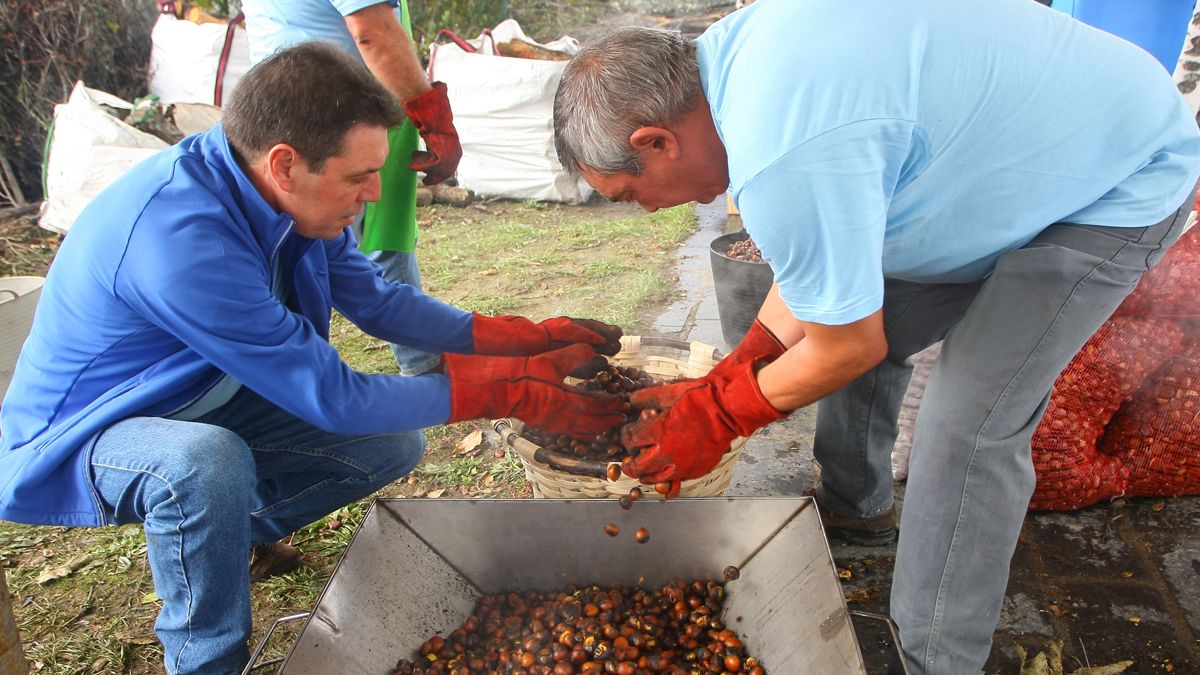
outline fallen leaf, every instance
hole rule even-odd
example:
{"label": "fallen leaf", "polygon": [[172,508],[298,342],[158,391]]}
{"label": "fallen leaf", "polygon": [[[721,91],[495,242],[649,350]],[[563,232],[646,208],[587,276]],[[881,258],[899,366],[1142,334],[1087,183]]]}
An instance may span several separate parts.
{"label": "fallen leaf", "polygon": [[141,596],[141,604],[153,604],[159,602],[160,599],[154,591],[149,592],[145,593]]}
{"label": "fallen leaf", "polygon": [[[1021,661],[1019,675],[1064,675],[1062,659],[1062,643],[1058,641],[1052,641],[1049,645],[1049,654],[1040,651],[1033,659],[1027,659],[1027,653],[1019,644],[1015,647]],[[1124,672],[1135,661],[1127,660],[1103,666],[1084,666],[1066,675],[1117,675]]]}
{"label": "fallen leaf", "polygon": [[1055,616],[1059,618],[1066,616],[1068,612],[1056,604],[1053,603],[1047,606],[1047,610]]}
{"label": "fallen leaf", "polygon": [[427,498],[435,499],[441,497],[445,492],[445,488],[437,488],[439,489],[430,490],[426,495]]}
{"label": "fallen leaf", "polygon": [[486,268],[478,273],[482,276],[490,276],[495,275],[499,272],[497,268],[492,267],[490,268]]}
{"label": "fallen leaf", "polygon": [[85,554],[75,557],[64,564],[46,568],[39,575],[35,581],[40,585],[44,585],[53,581],[67,577],[86,565],[92,560],[90,556]]}
{"label": "fallen leaf", "polygon": [[1067,675],[1116,675],[1123,672],[1135,663],[1132,659],[1123,661],[1103,666],[1083,667],[1072,672]]}
{"label": "fallen leaf", "polygon": [[456,444],[455,449],[452,454],[455,456],[465,456],[477,454],[481,450],[483,443],[483,430],[475,430],[462,439]]}

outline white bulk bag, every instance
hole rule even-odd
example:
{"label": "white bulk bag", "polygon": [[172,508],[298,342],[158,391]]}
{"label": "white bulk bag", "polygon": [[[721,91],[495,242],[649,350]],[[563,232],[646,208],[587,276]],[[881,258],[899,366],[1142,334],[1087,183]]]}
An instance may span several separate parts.
{"label": "white bulk bag", "polygon": [[[593,190],[582,181],[568,176],[558,161],[554,147],[552,113],[553,97],[566,62],[506,57],[491,53],[493,40],[503,42],[513,38],[536,44],[522,33],[516,22],[510,19],[497,26],[489,35],[470,42],[480,51],[472,53],[455,44],[435,44],[430,49],[429,73],[432,80],[445,82],[463,153],[456,175],[459,185],[482,195],[574,203],[585,202]],[[553,49],[555,45],[537,45]]]}
{"label": "white bulk bag", "polygon": [[[227,22],[212,22],[200,24],[164,13],[158,19],[151,34],[150,74],[149,92],[158,95],[163,104],[182,102],[215,104],[219,105],[227,100],[235,85],[251,66],[248,40],[243,23],[238,20],[230,34]],[[227,39],[229,43],[224,70],[221,74],[221,100],[217,101],[216,84]]]}
{"label": "white bulk bag", "polygon": [[47,161],[45,181],[46,192],[40,215],[39,226],[64,235],[83,209],[98,193],[133,166],[167,146],[166,142],[123,122],[101,108],[101,104],[124,110],[132,110],[132,104],[110,94],[85,87],[82,82],[77,82],[67,102],[56,106]]}

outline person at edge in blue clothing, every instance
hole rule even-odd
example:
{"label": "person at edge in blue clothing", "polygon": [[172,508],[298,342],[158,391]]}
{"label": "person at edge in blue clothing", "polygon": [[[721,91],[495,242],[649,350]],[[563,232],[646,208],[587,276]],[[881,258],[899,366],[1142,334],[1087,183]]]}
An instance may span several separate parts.
{"label": "person at edge in blue clothing", "polygon": [[[462,154],[445,83],[430,82],[412,45],[409,10],[405,0],[243,0],[241,5],[253,64],[279,50],[311,39],[331,43],[366,65],[403,106],[407,119],[388,130],[389,158],[380,171],[381,197],[365,207],[360,224],[359,248],[379,266],[385,279],[421,288],[419,266],[415,252],[418,236],[416,216],[417,171],[424,172],[424,185],[435,185],[453,176]],[[391,347],[402,375],[420,375],[438,364],[438,354],[394,342]],[[418,151],[418,134],[424,142],[426,150]]]}
{"label": "person at edge in blue clothing", "polygon": [[719,21],[693,42],[661,30],[628,28],[603,36],[574,56],[559,84],[555,102],[556,145],[562,163],[610,199],[636,201],[650,211],[694,200],[708,202],[728,191],[777,281],[746,338],[706,378],[637,392],[634,404],[663,411],[622,429],[625,444],[642,450],[629,469],[644,482],[677,481],[706,474],[733,439],[817,402],[814,454],[823,469],[815,498],[829,537],[864,544],[892,543],[898,534],[889,459],[913,354],[942,339],[944,348],[928,383],[916,424],[889,610],[899,627],[907,667],[921,675],[979,674],[989,655],[1012,557],[1035,480],[1029,443],[1055,380],[1081,346],[1182,233],[1200,170],[1200,134],[1191,112],[1162,66],[1142,49],[1028,0],[921,0],[886,2],[759,0]]}
{"label": "person at edge in blue clothing", "polygon": [[[361,65],[333,46],[313,42],[282,51],[253,67],[239,83],[219,125],[164,150],[130,170],[95,198],[74,223],[48,273],[31,330],[0,411],[0,518],[21,523],[78,526],[143,523],[155,589],[163,604],[155,625],[168,673],[239,673],[247,661],[251,622],[249,552],[375,491],[410,471],[425,451],[421,428],[457,420],[512,416],[544,429],[588,437],[622,422],[619,397],[581,393],[562,383],[566,374],[594,372],[619,348],[620,329],[597,322],[557,317],[538,323],[516,316],[488,317],[455,309],[407,285],[386,281],[357,248],[350,226],[366,202],[378,199],[389,130],[402,116],[393,96]],[[327,341],[332,308],[375,337],[441,354],[437,371],[417,377],[354,372]]]}

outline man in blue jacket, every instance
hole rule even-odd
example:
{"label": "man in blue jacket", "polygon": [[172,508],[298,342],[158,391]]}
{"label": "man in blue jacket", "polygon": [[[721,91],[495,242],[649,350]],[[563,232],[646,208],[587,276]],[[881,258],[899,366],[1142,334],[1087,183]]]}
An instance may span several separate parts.
{"label": "man in blue jacket", "polygon": [[[72,226],[47,277],[32,328],[0,413],[0,518],[26,523],[82,526],[143,522],[155,587],[163,605],[155,626],[170,673],[229,673],[244,667],[251,624],[247,553],[252,545],[270,542],[392,482],[415,466],[424,449],[420,428],[465,418],[513,416],[546,430],[590,436],[622,421],[618,398],[584,394],[562,384],[567,372],[598,368],[618,347],[619,329],[592,321],[555,318],[537,324],[519,317],[486,317],[461,311],[384,277],[359,251],[347,227],[379,192],[379,171],[388,153],[387,132],[401,117],[394,98],[366,69],[333,47],[309,43],[279,53],[253,68],[239,84],[219,126],[192,137],[140,164],[99,195]],[[327,340],[332,308],[375,337],[444,354],[439,372],[417,377],[363,374],[350,370]]]}
{"label": "man in blue jacket", "polygon": [[646,482],[692,479],[709,471],[733,439],[820,400],[813,451],[823,470],[815,498],[828,535],[862,544],[888,544],[898,536],[889,459],[913,354],[944,338],[942,354],[928,382],[916,424],[890,603],[912,672],[930,675],[978,673],[985,664],[1005,592],[1008,568],[1035,483],[1029,443],[1060,371],[1183,230],[1200,170],[1200,137],[1193,115],[1159,63],[1141,49],[1026,0],[917,0],[886,2],[760,0],[715,24],[693,43],[667,32],[633,28],[616,32],[578,53],[561,78],[554,108],[559,158],[605,196],[638,202],[650,210],[731,192],[749,231],[774,271],[776,284],[742,344],[704,379],[638,391],[633,403],[664,410],[623,430],[626,446],[644,448],[629,470]]}
{"label": "man in blue jacket", "polygon": [[[409,10],[406,0],[245,0],[242,4],[251,59],[254,64],[278,50],[312,39],[331,43],[365,64],[402,104],[408,120],[389,131],[390,156],[380,172],[382,186],[380,199],[368,204],[363,214],[359,248],[383,270],[384,278],[421,288],[419,266],[415,252],[418,234],[416,218],[417,170],[425,172],[424,184],[431,185],[446,180],[454,174],[462,153],[445,84],[430,82],[412,45]],[[407,375],[423,374],[437,363],[437,355],[401,344],[391,345],[401,372]],[[417,152],[418,131],[426,149]]]}

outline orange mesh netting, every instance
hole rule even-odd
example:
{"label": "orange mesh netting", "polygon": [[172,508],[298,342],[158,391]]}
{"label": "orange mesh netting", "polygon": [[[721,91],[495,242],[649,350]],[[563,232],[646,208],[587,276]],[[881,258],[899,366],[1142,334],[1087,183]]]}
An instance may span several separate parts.
{"label": "orange mesh netting", "polygon": [[1123,402],[1130,399],[1149,375],[1159,368],[1181,344],[1184,332],[1174,321],[1128,318],[1114,318],[1105,323],[1072,360],[1055,384],[1047,410],[1032,439],[1033,458],[1038,482],[1029,508],[1038,509],[1069,510],[1083,507],[1122,492],[1127,472],[1119,457],[1097,452],[1097,444],[1107,425]]}
{"label": "orange mesh netting", "polygon": [[1128,475],[1125,493],[1131,496],[1162,496],[1200,493],[1200,338],[1193,336],[1179,353],[1173,356],[1115,416],[1099,444],[1100,451],[1119,460],[1127,469]]}

